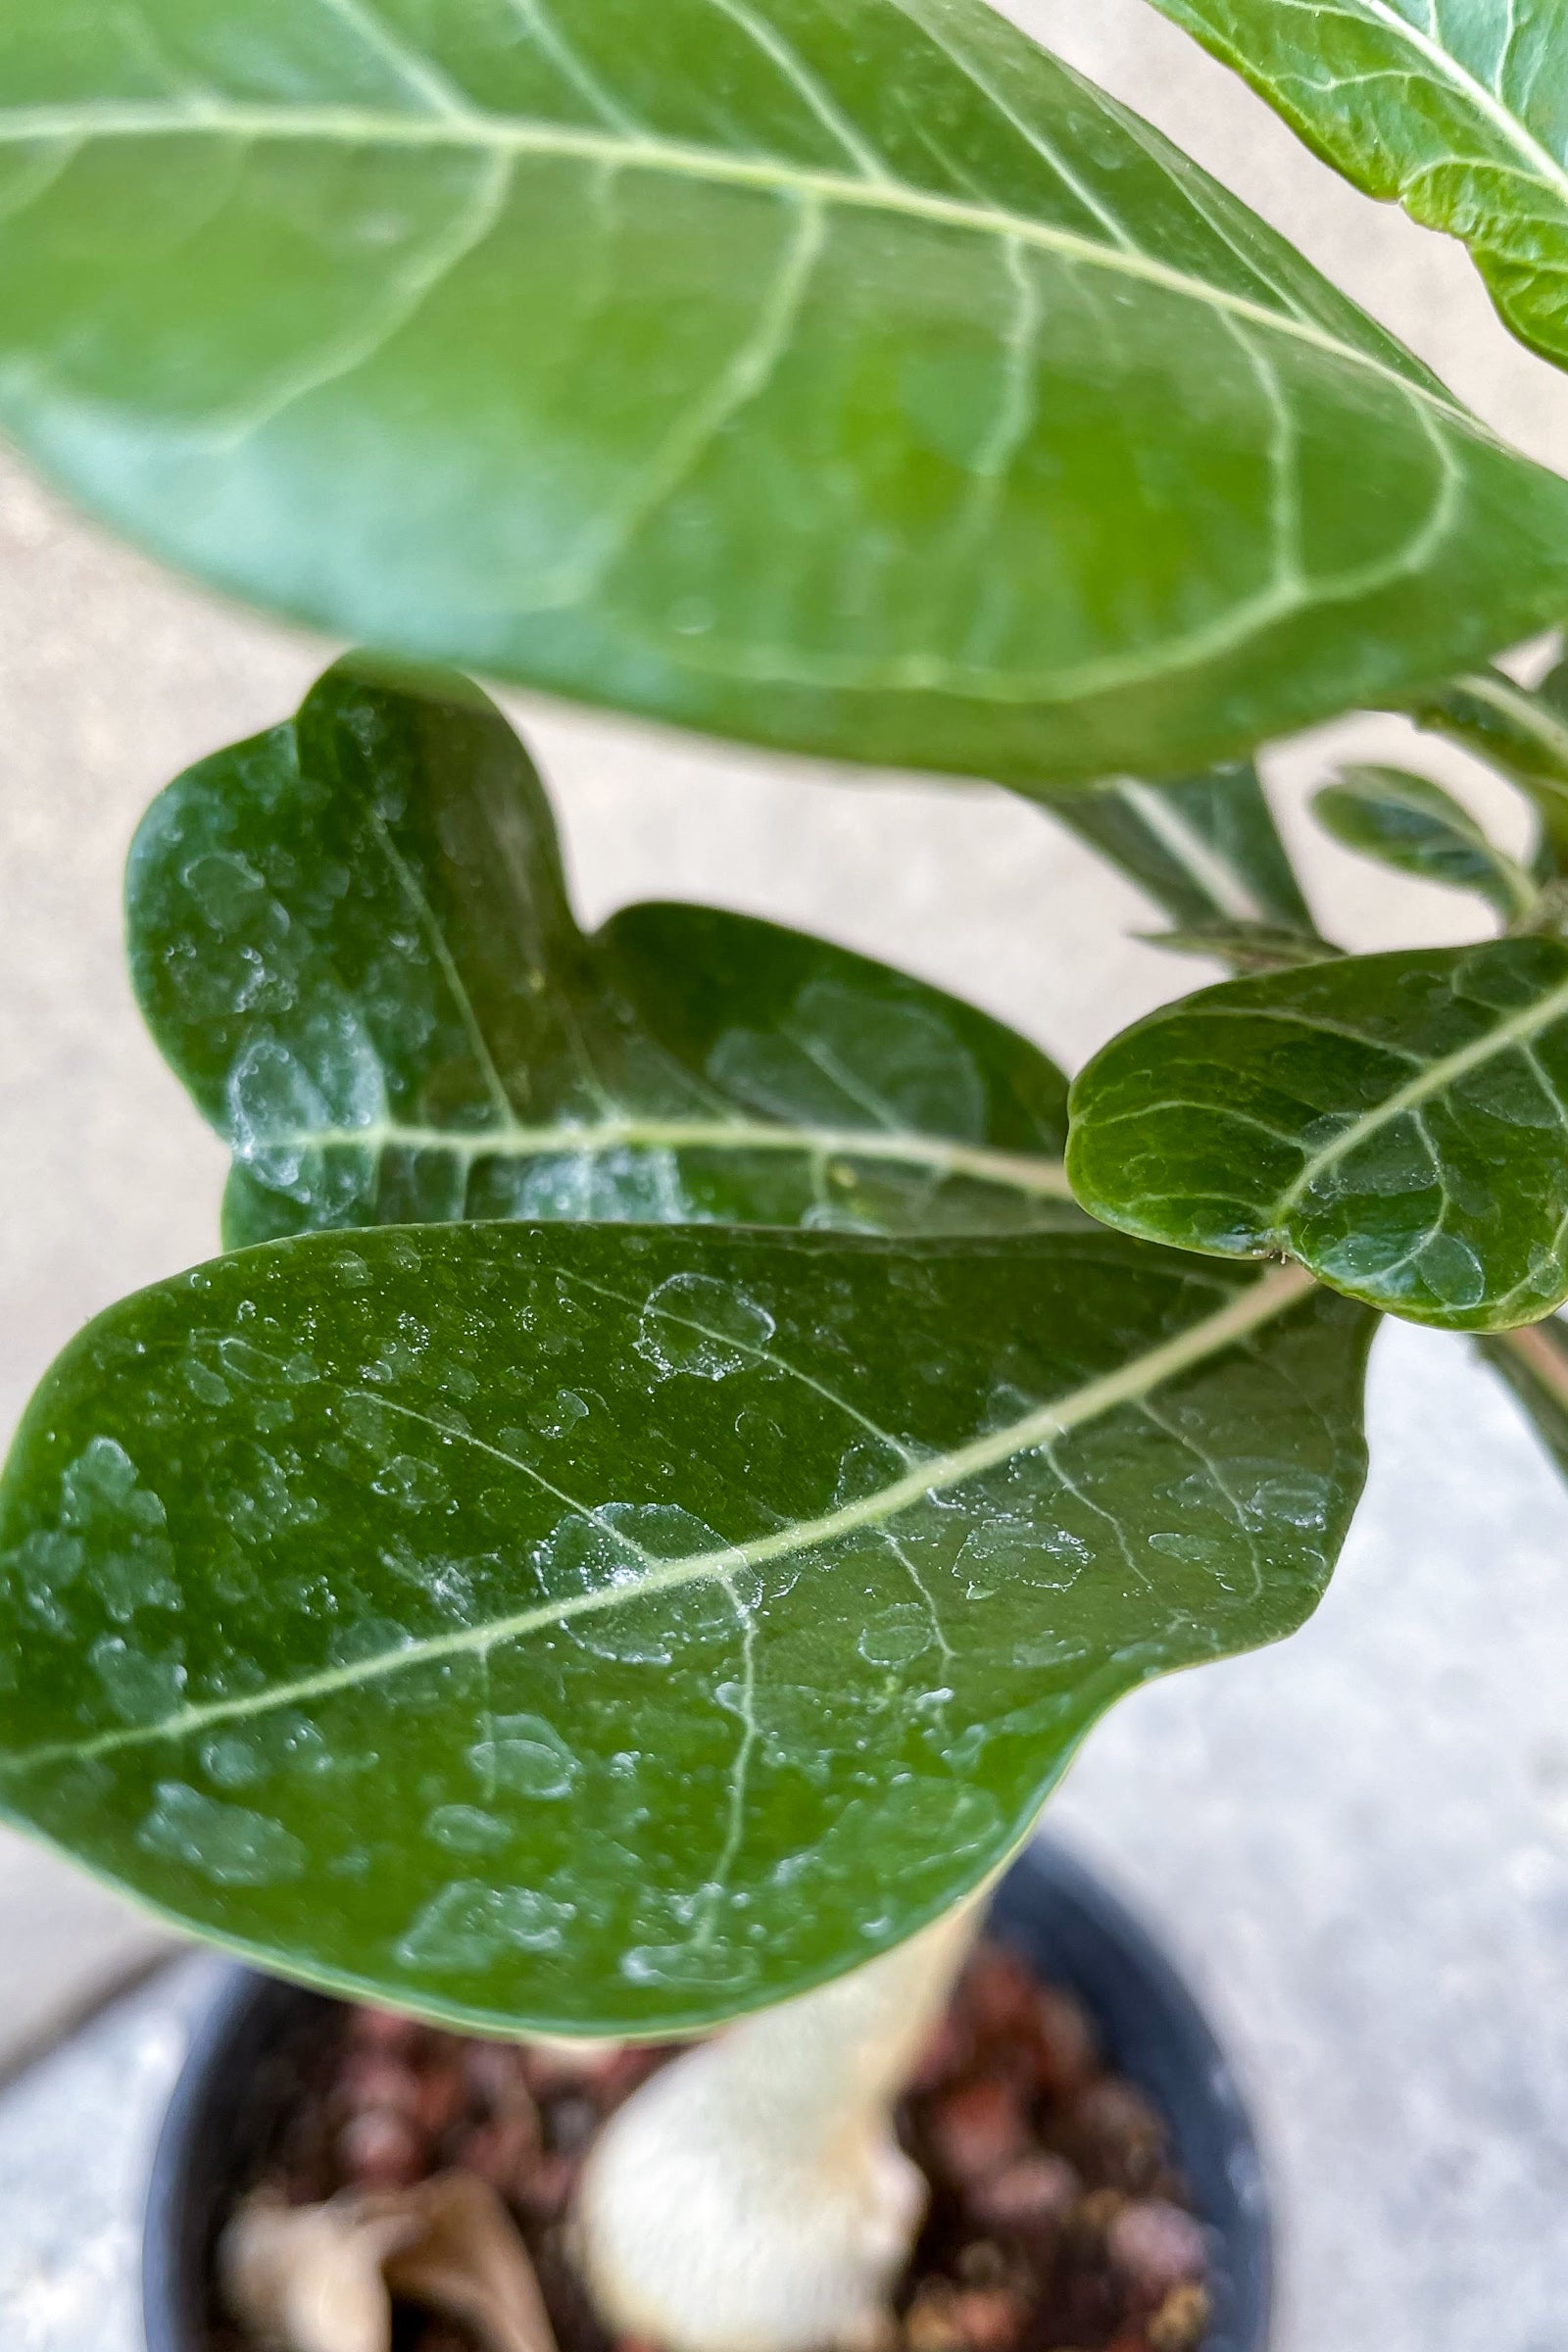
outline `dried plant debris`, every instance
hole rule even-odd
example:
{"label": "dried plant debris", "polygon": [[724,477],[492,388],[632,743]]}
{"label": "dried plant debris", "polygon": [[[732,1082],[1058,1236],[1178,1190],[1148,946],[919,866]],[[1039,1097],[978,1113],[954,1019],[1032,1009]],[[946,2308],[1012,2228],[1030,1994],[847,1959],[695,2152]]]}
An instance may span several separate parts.
{"label": "dried plant debris", "polygon": [[289,2208],[272,2189],[263,2188],[246,2201],[228,2223],[219,2248],[219,2266],[224,2305],[266,2352],[388,2352],[392,2323],[391,2295],[384,2275],[385,2260],[418,2227],[410,2215],[370,2209],[387,2201],[348,2193],[323,2205]]}
{"label": "dried plant debris", "polygon": [[348,2189],[322,2204],[288,2207],[274,2189],[261,2188],[238,2209],[226,2228],[220,2248],[220,2278],[227,2306],[257,2344],[284,2352],[392,2352],[394,2297],[459,2322],[482,2352],[559,2352],[555,2336],[522,2236],[496,2190],[472,2173],[447,2171],[410,2187],[378,2191]]}
{"label": "dried plant debris", "polygon": [[[343,2011],[325,2037],[298,2053],[288,2117],[223,2240],[223,2273],[248,2326],[212,2352],[657,2352],[659,2347],[607,2333],[590,2309],[572,2262],[569,2213],[584,2156],[606,2119],[676,2051],[673,2046],[520,2045],[463,2039],[376,2010]],[[1208,2325],[1208,2242],[1171,2159],[1166,2124],[1135,2087],[1104,2068],[1092,2024],[1073,1994],[1042,1984],[1010,1949],[987,1943],[971,1962],[900,2107],[900,2135],[932,2183],[929,2216],[897,2297],[897,2329],[887,2352],[1200,2352]]]}

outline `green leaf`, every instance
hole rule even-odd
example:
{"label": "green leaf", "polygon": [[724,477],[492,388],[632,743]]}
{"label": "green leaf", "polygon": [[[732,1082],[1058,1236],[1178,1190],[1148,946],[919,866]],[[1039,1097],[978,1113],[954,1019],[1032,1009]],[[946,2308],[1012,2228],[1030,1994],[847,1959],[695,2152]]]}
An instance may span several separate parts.
{"label": "green leaf", "polygon": [[1340,780],[1314,795],[1313,809],[1326,830],[1343,845],[1393,868],[1429,881],[1478,893],[1509,923],[1530,910],[1539,893],[1530,875],[1492,842],[1480,825],[1452,796],[1422,776],[1385,766],[1363,765],[1348,768]]}
{"label": "green leaf", "polygon": [[1562,289],[1568,267],[1568,89],[1559,68],[1568,20],[1561,0],[1503,7],[1489,0],[1352,0],[1302,6],[1302,0],[1156,0],[1158,7],[1246,78],[1316,151],[1370,195],[1400,202],[1415,220],[1465,241],[1504,321],[1525,342],[1559,365],[1568,364],[1568,315]]}
{"label": "green leaf", "polygon": [[66,8],[0,0],[0,427],[92,511],[211,583],[346,637],[795,751],[1043,783],[1191,768],[1347,707],[1408,693],[1544,623],[1568,600],[1568,485],[1502,449],[1408,354],[1188,161],[975,0],[77,0]]}
{"label": "green leaf", "polygon": [[1535,1324],[1479,1340],[1475,1345],[1509,1389],[1535,1428],[1560,1475],[1568,1481],[1568,1326],[1560,1316],[1550,1316]]}
{"label": "green leaf", "polygon": [[1568,1479],[1568,1326],[1553,1316],[1530,1326],[1479,1341],[1480,1349],[1522,1403],[1562,1475]]}
{"label": "green leaf", "polygon": [[1151,1675],[1284,1636],[1323,1591],[1364,1473],[1358,1398],[1370,1319],[1289,1269],[1258,1278],[1101,1234],[893,1243],[840,1235],[492,1224],[309,1235],[241,1251],[122,1302],[72,1344],[31,1404],[0,1491],[0,1663],[13,1681],[0,1719],[0,1808],[172,1918],[287,1973],[470,2025],[657,2032],[694,2026],[802,1988],[906,1937],[1004,1860],[1092,1720]]}
{"label": "green leaf", "polygon": [[1317,936],[1257,923],[1217,921],[1140,936],[1150,944],[1168,951],[1228,962],[1238,975],[1293,968],[1321,961],[1343,953]]}
{"label": "green leaf", "polygon": [[1200,776],[1155,786],[1126,778],[1091,790],[1039,795],[1054,816],[1103,857],[1187,930],[1226,924],[1261,925],[1309,936],[1314,926],[1251,760],[1223,764]]}
{"label": "green leaf", "polygon": [[1550,872],[1568,870],[1568,664],[1559,664],[1535,691],[1523,688],[1499,670],[1490,666],[1460,678],[1442,695],[1422,701],[1413,711],[1418,724],[1462,745],[1508,775],[1536,804],[1545,835],[1539,864],[1544,880]]}
{"label": "green leaf", "polygon": [[1117,1037],[1084,1071],[1073,1088],[1068,1168],[1078,1199],[1097,1216],[1129,1232],[1199,1250],[1250,1257],[1290,1251],[1332,1286],[1403,1318],[1458,1329],[1496,1330],[1537,1320],[1568,1297],[1568,945],[1543,937],[1353,958],[1205,990]]}
{"label": "green leaf", "polygon": [[1061,1170],[1067,1082],[1037,1049],[966,1004],[862,957],[763,922],[700,906],[634,906],[586,940],[572,917],[548,801],[528,757],[501,713],[462,678],[387,682],[360,660],[339,664],[318,683],[295,721],[206,760],[173,783],[151,808],[130,855],[127,894],[132,973],[148,1025],[202,1111],[236,1153],[224,1222],[230,1246],[316,1227],[496,1217],[835,1225],[879,1231],[1000,1230],[1080,1223]]}

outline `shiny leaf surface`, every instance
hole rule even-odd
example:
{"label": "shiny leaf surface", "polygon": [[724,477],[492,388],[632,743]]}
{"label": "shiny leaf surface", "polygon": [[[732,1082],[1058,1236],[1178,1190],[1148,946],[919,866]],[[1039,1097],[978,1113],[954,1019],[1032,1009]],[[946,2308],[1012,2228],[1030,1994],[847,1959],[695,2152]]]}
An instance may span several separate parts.
{"label": "shiny leaf surface", "polygon": [[1457,1329],[1494,1330],[1535,1321],[1568,1297],[1568,946],[1542,937],[1356,958],[1207,990],[1123,1033],[1089,1065],[1074,1086],[1067,1168],[1081,1201],[1107,1224],[1181,1247],[1250,1257],[1289,1251],[1334,1287],[1404,1318]]}
{"label": "shiny leaf surface", "polygon": [[1560,366],[1568,363],[1568,81],[1562,71],[1568,14],[1560,0],[1332,0],[1332,5],[1302,5],[1300,0],[1156,0],[1156,5],[1246,77],[1313,148],[1371,195],[1398,201],[1423,225],[1454,234],[1467,244],[1503,319],[1515,334]]}
{"label": "shiny leaf surface", "polygon": [[1504,451],[1396,343],[1188,161],[974,0],[76,0],[67,9],[0,0],[0,428],[94,512],[211,582],[344,637],[794,750],[1043,783],[1182,771],[1336,710],[1423,686],[1552,617],[1568,597],[1568,486]]}
{"label": "shiny leaf surface", "polygon": [[1349,768],[1339,781],[1314,795],[1314,812],[1327,831],[1345,846],[1401,872],[1482,896],[1508,924],[1528,910],[1538,895],[1532,877],[1494,845],[1462,805],[1434,782],[1407,771],[1371,765]]}
{"label": "shiny leaf surface", "polygon": [[133,978],[152,1032],[205,1115],[236,1152],[224,1221],[230,1246],[317,1227],[494,1217],[832,1225],[875,1231],[1002,1230],[1079,1222],[1061,1168],[1067,1083],[1052,1062],[1010,1031],[941,992],[825,943],[721,910],[670,905],[627,907],[587,940],[572,917],[548,800],[522,745],[487,699],[453,675],[393,684],[352,661],[320,679],[294,722],[202,761],[154,803],[131,853],[126,900]]}
{"label": "shiny leaf surface", "polygon": [[116,1306],[68,1348],[30,1406],[0,1491],[0,1808],[173,1918],[295,1975],[471,2024],[659,2032],[733,2013],[855,1965],[942,1911],[1007,1854],[1089,1724],[1121,1692],[1162,1670],[1250,1646],[1295,1629],[1322,1592],[1363,1476],[1359,1383],[1371,1318],[1292,1270],[1220,1267],[1103,1234],[892,1243],[840,1235],[492,1224],[307,1235],[238,1252]]}

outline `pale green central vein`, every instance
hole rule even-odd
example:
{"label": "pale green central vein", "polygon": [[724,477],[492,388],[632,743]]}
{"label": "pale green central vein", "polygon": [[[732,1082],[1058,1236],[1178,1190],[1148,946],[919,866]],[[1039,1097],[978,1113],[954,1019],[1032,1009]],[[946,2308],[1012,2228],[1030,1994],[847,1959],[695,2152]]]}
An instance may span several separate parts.
{"label": "pale green central vein", "polygon": [[1507,143],[1523,159],[1532,176],[1553,189],[1560,199],[1568,202],[1568,172],[1501,98],[1430,34],[1425,33],[1383,0],[1360,0],[1367,14],[1423,56],[1435,74],[1461,92],[1475,109],[1493,122]]}
{"label": "pale green central vein", "polygon": [[1409,401],[1434,409],[1479,437],[1492,438],[1489,429],[1447,395],[1309,319],[1248,298],[1149,256],[1004,209],[937,193],[905,182],[810,169],[763,154],[735,153],[655,138],[627,138],[611,131],[479,112],[392,114],[339,105],[277,107],[231,104],[124,102],[83,107],[42,105],[0,112],[0,145],[110,138],[197,136],[500,152],[702,180],[864,211],[889,212],[991,237],[1009,237],[1058,258],[1145,282],[1330,354],[1396,386]]}
{"label": "pale green central vein", "polygon": [[1148,830],[1209,898],[1220,913],[1237,921],[1257,922],[1264,919],[1264,909],[1246,887],[1240,875],[1177,809],[1166,793],[1131,779],[1116,787],[1121,799],[1134,808]]}
{"label": "pale green central vein", "polygon": [[1406,1111],[1420,1106],[1472,1071],[1530,1040],[1568,1011],[1567,981],[1454,1053],[1438,1058],[1310,1156],[1279,1201],[1277,1215],[1284,1218],[1298,1203],[1322,1172],[1345,1157],[1371,1135]]}
{"label": "pale green central vein", "polygon": [[455,1657],[489,1654],[495,1647],[579,1619],[735,1575],[887,1523],[930,1496],[950,1492],[1003,1462],[1047,1445],[1128,1404],[1138,1403],[1160,1386],[1250,1335],[1302,1300],[1316,1287],[1306,1270],[1293,1266],[1272,1271],[1245,1288],[1222,1308],[1111,1372],[998,1430],[916,1465],[882,1489],[822,1515],[743,1544],[647,1567],[582,1594],[546,1601],[503,1618],[403,1644],[378,1655],[243,1696],[184,1708],[160,1722],[41,1747],[0,1763],[0,1777],[190,1736],[208,1728],[328,1696]]}
{"label": "pale green central vein", "polygon": [[892,1135],[877,1130],[806,1128],[710,1120],[629,1120],[596,1125],[530,1128],[515,1125],[463,1133],[387,1121],[338,1129],[289,1131],[262,1138],[250,1152],[294,1152],[317,1148],[404,1149],[437,1151],[465,1160],[556,1156],[599,1157],[617,1150],[646,1150],[798,1152],[816,1158],[841,1158],[900,1163],[947,1176],[965,1175],[1038,1197],[1073,1200],[1062,1162],[1040,1156],[927,1137]]}

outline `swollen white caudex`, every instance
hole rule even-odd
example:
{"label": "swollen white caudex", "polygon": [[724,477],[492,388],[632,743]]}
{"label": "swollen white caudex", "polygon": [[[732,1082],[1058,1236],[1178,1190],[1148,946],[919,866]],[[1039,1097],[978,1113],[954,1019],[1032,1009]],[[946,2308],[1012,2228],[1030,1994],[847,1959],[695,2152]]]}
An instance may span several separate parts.
{"label": "swollen white caudex", "polygon": [[890,1953],[822,1988],[744,2021],[662,2070],[615,2115],[597,2142],[584,2174],[578,2209],[580,2255],[595,2298],[610,2324],[684,2352],[866,2352],[888,2332],[888,2295],[923,2218],[926,2184],[892,2135],[892,2109],[967,1951],[979,1918],[971,1901]]}

